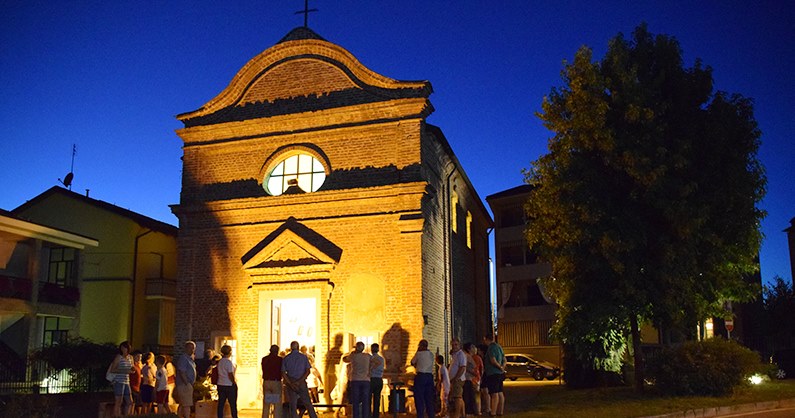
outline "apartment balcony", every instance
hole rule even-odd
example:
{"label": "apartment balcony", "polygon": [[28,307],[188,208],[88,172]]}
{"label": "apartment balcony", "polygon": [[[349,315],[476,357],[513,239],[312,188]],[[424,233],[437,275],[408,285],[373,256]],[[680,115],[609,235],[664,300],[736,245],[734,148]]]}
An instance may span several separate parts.
{"label": "apartment balcony", "polygon": [[20,278],[3,275],[0,275],[0,297],[27,300],[31,300],[32,292],[32,281],[26,278]]}
{"label": "apartment balcony", "polygon": [[57,284],[46,282],[40,282],[39,286],[38,302],[44,302],[75,307],[80,299],[80,293],[78,287],[68,286],[62,286]]}
{"label": "apartment balcony", "polygon": [[163,278],[150,278],[146,280],[146,298],[176,298],[176,280]]}
{"label": "apartment balcony", "polygon": [[499,271],[497,279],[497,282],[524,280],[530,280],[534,281],[538,278],[551,276],[551,265],[547,263],[535,263],[537,264],[511,265],[499,266]]}

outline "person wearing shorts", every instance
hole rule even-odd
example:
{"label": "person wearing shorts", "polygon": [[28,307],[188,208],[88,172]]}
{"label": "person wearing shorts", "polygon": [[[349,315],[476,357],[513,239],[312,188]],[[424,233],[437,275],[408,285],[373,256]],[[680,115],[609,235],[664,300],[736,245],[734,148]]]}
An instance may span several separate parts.
{"label": "person wearing shorts", "polygon": [[464,416],[464,412],[463,388],[466,377],[465,375],[467,364],[466,356],[462,349],[460,341],[456,336],[451,341],[451,356],[450,364],[448,368],[448,372],[451,385],[449,397],[451,407],[450,410],[452,418],[458,418]]}
{"label": "person wearing shorts", "polygon": [[166,360],[163,355],[157,355],[155,362],[157,368],[156,377],[156,401],[158,405],[158,413],[164,414],[170,412],[169,407],[168,373],[165,364]]}
{"label": "person wearing shorts", "polygon": [[112,376],[112,381],[114,396],[114,407],[113,412],[114,416],[127,415],[131,412],[132,402],[130,383],[130,374],[133,370],[133,358],[130,354],[130,346],[128,340],[119,344],[119,351],[108,369],[107,375]]}
{"label": "person wearing shorts", "polygon": [[143,363],[141,381],[141,399],[143,406],[142,411],[143,415],[152,412],[153,404],[156,400],[155,394],[156,376],[157,370],[154,361],[154,355],[150,352],[146,352],[143,357]]}
{"label": "person wearing shorts", "polygon": [[490,396],[490,416],[503,415],[504,405],[503,383],[505,376],[505,356],[502,348],[494,339],[493,335],[490,333],[483,338],[484,342],[487,346],[486,356],[484,360],[484,381],[488,388]]}

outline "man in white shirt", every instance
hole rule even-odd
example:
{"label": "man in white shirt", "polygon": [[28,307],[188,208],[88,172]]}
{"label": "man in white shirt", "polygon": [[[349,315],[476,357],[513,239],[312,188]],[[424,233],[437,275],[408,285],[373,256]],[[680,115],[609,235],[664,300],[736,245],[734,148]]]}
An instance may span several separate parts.
{"label": "man in white shirt", "polygon": [[451,383],[450,400],[452,404],[452,408],[450,416],[453,418],[459,418],[464,416],[463,386],[464,385],[467,362],[466,356],[461,349],[461,344],[459,339],[455,337],[451,341],[451,358],[449,368],[449,374]]}
{"label": "man in white shirt", "polygon": [[217,365],[218,377],[217,389],[219,398],[217,411],[219,416],[223,416],[224,407],[226,402],[229,402],[232,418],[238,418],[237,409],[237,405],[238,389],[236,379],[236,366],[231,360],[232,349],[230,345],[224,345],[221,349],[222,358]]}
{"label": "man in white shirt", "polygon": [[341,359],[346,363],[351,363],[351,375],[349,376],[350,386],[350,398],[353,410],[353,418],[369,418],[370,414],[370,377],[369,373],[370,367],[371,355],[364,352],[364,343],[360,341],[356,343],[355,350]]}
{"label": "man in white shirt", "polygon": [[417,418],[435,418],[435,413],[434,407],[435,399],[435,394],[433,377],[434,367],[434,356],[432,352],[428,350],[428,341],[423,339],[419,342],[417,351],[409,363],[415,367],[416,373],[414,384],[414,396],[417,415]]}
{"label": "man in white shirt", "polygon": [[383,373],[385,366],[385,361],[383,357],[378,354],[380,349],[379,344],[373,343],[371,346],[370,377],[370,386],[372,409],[372,418],[379,418],[380,412],[380,407],[381,395],[383,388]]}

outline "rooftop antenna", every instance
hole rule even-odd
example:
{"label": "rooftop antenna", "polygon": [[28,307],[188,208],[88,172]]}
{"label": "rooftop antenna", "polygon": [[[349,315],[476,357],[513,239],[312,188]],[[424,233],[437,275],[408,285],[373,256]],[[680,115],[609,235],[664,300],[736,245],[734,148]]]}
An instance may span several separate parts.
{"label": "rooftop antenna", "polygon": [[74,165],[74,161],[76,153],[76,144],[73,144],[72,151],[72,156],[70,172],[65,176],[63,180],[59,179],[58,177],[58,181],[62,183],[65,187],[71,190],[71,186],[74,175],[73,173]]}
{"label": "rooftop antenna", "polygon": [[293,14],[304,14],[304,27],[308,29],[308,15],[309,13],[318,11],[319,10],[315,8],[309,9],[309,8],[308,4],[309,0],[305,0],[305,4],[304,9],[296,12]]}

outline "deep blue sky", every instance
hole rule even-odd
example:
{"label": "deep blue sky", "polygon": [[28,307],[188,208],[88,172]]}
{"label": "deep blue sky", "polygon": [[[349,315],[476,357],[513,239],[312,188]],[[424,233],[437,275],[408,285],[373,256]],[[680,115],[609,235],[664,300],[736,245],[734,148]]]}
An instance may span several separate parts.
{"label": "deep blue sky", "polygon": [[[644,1],[610,2],[580,1],[353,1],[311,0],[310,6],[321,10],[310,15],[309,26],[326,39],[345,47],[367,67],[392,79],[429,80],[435,88],[431,100],[436,110],[428,121],[441,127],[482,198],[522,183],[521,171],[545,151],[550,134],[534,115],[551,86],[559,86],[563,60],[571,60],[579,46],[588,45],[600,59],[610,39],[620,31],[628,36],[641,21],[647,22],[650,32],[674,35],[681,43],[687,67],[698,57],[714,69],[715,88],[755,98],[756,117],[764,136],[760,156],[768,172],[768,193],[762,205],[769,215],[763,222],[762,275],[766,283],[776,275],[791,279],[784,229],[795,215],[795,182],[790,169],[795,159],[792,143],[794,129],[795,5],[792,1]],[[10,210],[52,186],[70,170],[72,143],[77,144],[73,190],[124,207],[169,223],[178,223],[167,205],[179,202],[181,142],[174,131],[182,126],[173,115],[196,109],[217,95],[247,61],[272,45],[303,20],[293,12],[304,7],[302,0],[262,1],[58,1],[0,0],[0,208]]]}

